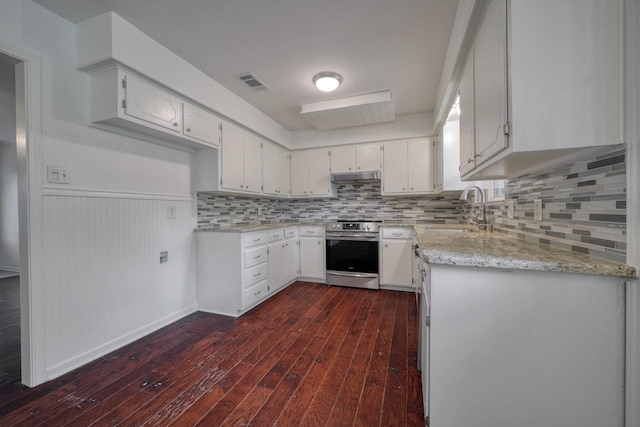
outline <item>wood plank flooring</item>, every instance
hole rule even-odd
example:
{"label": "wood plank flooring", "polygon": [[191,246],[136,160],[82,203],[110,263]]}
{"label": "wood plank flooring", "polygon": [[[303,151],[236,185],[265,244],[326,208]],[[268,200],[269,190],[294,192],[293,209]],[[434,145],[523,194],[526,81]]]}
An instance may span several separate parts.
{"label": "wood plank flooring", "polygon": [[0,425],[59,426],[117,425],[236,426],[424,426],[419,372],[417,368],[417,317],[414,293],[333,287],[305,282],[297,282],[238,319],[198,312],[83,367],[36,388],[6,387],[0,390]]}
{"label": "wood plank flooring", "polygon": [[19,276],[12,276],[14,277],[0,279],[0,389],[11,385],[15,386],[20,383],[21,374],[20,370],[21,366],[20,354],[20,303]]}

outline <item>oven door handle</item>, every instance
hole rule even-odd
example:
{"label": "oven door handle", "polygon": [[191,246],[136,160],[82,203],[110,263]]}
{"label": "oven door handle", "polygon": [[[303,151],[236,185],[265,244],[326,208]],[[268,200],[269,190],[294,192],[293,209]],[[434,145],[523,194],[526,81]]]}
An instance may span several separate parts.
{"label": "oven door handle", "polygon": [[373,235],[361,233],[342,233],[338,234],[328,233],[326,235],[326,239],[329,240],[333,239],[338,240],[358,240],[375,241],[379,240],[378,234]]}
{"label": "oven door handle", "polygon": [[327,274],[331,274],[332,275],[349,277],[368,278],[375,278],[380,277],[376,274],[364,273],[346,273],[334,271],[327,271]]}

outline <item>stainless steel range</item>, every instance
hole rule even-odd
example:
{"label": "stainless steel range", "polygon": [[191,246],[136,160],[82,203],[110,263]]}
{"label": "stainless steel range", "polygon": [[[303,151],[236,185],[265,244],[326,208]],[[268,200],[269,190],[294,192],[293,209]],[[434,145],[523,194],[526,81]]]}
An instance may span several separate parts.
{"label": "stainless steel range", "polygon": [[339,221],[327,224],[325,233],[326,241],[326,284],[334,285],[374,289],[379,289],[379,226],[381,221]]}

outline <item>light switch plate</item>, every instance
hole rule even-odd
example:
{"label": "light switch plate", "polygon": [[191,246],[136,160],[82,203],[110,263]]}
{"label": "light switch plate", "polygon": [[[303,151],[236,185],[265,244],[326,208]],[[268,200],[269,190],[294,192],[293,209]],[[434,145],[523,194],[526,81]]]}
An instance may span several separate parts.
{"label": "light switch plate", "polygon": [[508,218],[510,219],[514,219],[515,217],[515,202],[514,200],[510,200],[509,202],[508,200]]}
{"label": "light switch plate", "polygon": [[542,221],[543,217],[543,204],[542,200],[539,199],[534,201],[534,220],[537,221]]}
{"label": "light switch plate", "polygon": [[65,167],[57,166],[53,165],[49,165],[47,168],[47,182],[54,184],[71,184],[70,169]]}
{"label": "light switch plate", "polygon": [[170,219],[176,219],[177,214],[176,211],[177,210],[176,205],[168,205],[167,208],[167,218]]}

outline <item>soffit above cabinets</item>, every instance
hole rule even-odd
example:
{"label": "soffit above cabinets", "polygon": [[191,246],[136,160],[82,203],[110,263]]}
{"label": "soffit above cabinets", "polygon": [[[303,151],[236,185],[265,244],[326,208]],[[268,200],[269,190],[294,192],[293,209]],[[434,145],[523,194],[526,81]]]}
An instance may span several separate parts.
{"label": "soffit above cabinets", "polygon": [[326,130],[375,124],[395,121],[395,109],[391,93],[390,91],[380,92],[308,104],[302,105],[301,115],[311,123],[317,130]]}

